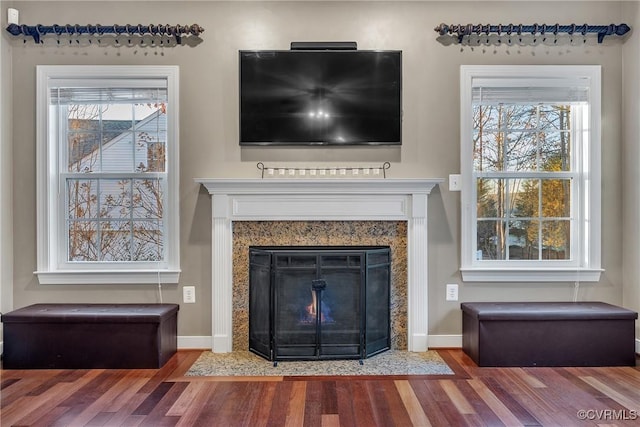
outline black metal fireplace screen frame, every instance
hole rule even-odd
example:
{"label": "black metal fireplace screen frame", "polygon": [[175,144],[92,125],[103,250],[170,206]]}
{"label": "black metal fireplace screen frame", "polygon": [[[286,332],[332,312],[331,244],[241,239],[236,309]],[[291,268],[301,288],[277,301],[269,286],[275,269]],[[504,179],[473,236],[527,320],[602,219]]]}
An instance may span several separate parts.
{"label": "black metal fireplace screen frame", "polygon": [[[271,361],[296,360],[364,359],[389,349],[391,335],[390,316],[391,252],[389,246],[251,246],[249,252],[249,350]],[[307,318],[295,321],[295,309],[302,313],[299,295],[311,295]],[[324,304],[332,306],[331,316]],[[325,293],[331,301],[326,303]]]}

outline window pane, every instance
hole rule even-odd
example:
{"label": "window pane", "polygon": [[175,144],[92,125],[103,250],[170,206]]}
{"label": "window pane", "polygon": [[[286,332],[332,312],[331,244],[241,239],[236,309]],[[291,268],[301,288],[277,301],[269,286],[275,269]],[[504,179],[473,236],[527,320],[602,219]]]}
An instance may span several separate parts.
{"label": "window pane", "polygon": [[102,163],[101,172],[123,172],[128,173],[134,171],[133,144],[134,133],[126,131],[111,140],[107,141],[102,144]]}
{"label": "window pane", "polygon": [[135,162],[136,166],[136,172],[165,172],[166,149],[165,136],[154,132],[138,132],[136,135]]}
{"label": "window pane", "polygon": [[66,107],[67,117],[67,125],[69,131],[85,131],[98,132],[100,129],[101,107],[100,105],[92,104],[71,104]]}
{"label": "window pane", "polygon": [[540,124],[539,128],[547,131],[558,130],[570,130],[570,115],[571,109],[570,105],[540,105]]}
{"label": "window pane", "polygon": [[514,171],[529,171],[536,170],[537,158],[537,135],[533,132],[510,132],[507,137],[506,143],[505,147],[498,149],[503,152],[504,162],[503,170]]}
{"label": "window pane", "polygon": [[68,172],[91,172],[99,170],[100,154],[99,146],[100,144],[100,134],[96,132],[69,132],[67,137],[68,149]]}
{"label": "window pane", "polygon": [[85,104],[72,104],[61,107],[68,117],[67,123],[68,167],[70,172],[165,172],[167,129],[166,110],[167,106],[166,102],[153,102],[137,104],[132,102],[126,103]]}
{"label": "window pane", "polygon": [[474,120],[473,146],[474,166],[475,171],[571,171],[571,143],[569,129],[571,106],[539,105],[503,105],[491,106],[475,105],[473,108]]}
{"label": "window pane", "polygon": [[542,193],[543,217],[569,218],[571,214],[570,207],[570,202],[571,180],[567,179],[548,179],[542,181]]}
{"label": "window pane", "polygon": [[492,260],[504,260],[506,256],[506,229],[504,221],[486,220],[479,220],[477,223],[477,251],[476,255],[477,259]]}
{"label": "window pane", "polygon": [[535,129],[537,126],[537,105],[508,105],[506,106],[499,106],[503,115],[504,127],[513,130],[518,130]]}
{"label": "window pane", "polygon": [[98,180],[93,179],[89,180],[85,179],[69,179],[67,182],[67,210],[69,219],[85,219],[98,217]]}
{"label": "window pane", "polygon": [[504,191],[500,189],[504,186],[504,180],[488,179],[477,179],[477,218],[493,218],[501,216],[502,209],[501,208]]}
{"label": "window pane", "polygon": [[133,181],[134,186],[133,193],[133,200],[134,218],[139,219],[159,219],[163,218],[163,192],[162,181],[158,179],[137,179]]}
{"label": "window pane", "polygon": [[100,181],[100,217],[110,219],[129,218],[131,214],[131,180],[126,179],[116,180],[104,179]]}
{"label": "window pane", "polygon": [[[481,178],[477,180],[477,218],[494,218],[501,219],[510,216],[519,216],[518,205],[523,200],[519,197],[523,187],[529,181],[521,179],[487,179]],[[535,203],[537,203],[537,194],[536,197]]]}
{"label": "window pane", "polygon": [[542,223],[543,259],[570,259],[570,221],[566,220],[562,220],[560,221],[546,221]]}
{"label": "window pane", "polygon": [[152,125],[154,130],[166,131],[166,120],[167,102],[152,101],[154,102],[142,103],[138,103],[134,104],[134,114],[137,130],[141,127],[146,127],[148,131],[150,125]]}
{"label": "window pane", "polygon": [[[570,119],[570,107],[541,105],[483,106],[475,105],[474,110],[474,122],[477,127],[474,130],[474,169],[479,172],[510,172],[545,171],[554,172],[571,170],[571,144],[567,121]],[[544,206],[542,213],[545,217],[570,217],[570,180],[544,180],[545,184],[541,186],[538,180],[516,179],[503,180],[491,179],[482,179],[477,181],[477,218],[495,218],[518,217],[535,219],[541,215],[540,206]]]}
{"label": "window pane", "polygon": [[504,135],[498,132],[476,132],[474,135],[474,153],[474,170],[479,171],[501,171],[504,163],[500,160],[502,156],[500,149],[503,145]]}
{"label": "window pane", "polygon": [[521,179],[519,180],[512,180],[511,205],[510,215],[513,217],[532,218],[537,218],[539,215],[540,189],[540,181],[537,179]]}
{"label": "window pane", "polygon": [[97,226],[97,222],[93,221],[68,221],[68,232],[69,240],[68,253],[69,261],[98,261],[98,256],[97,243],[98,237]]}
{"label": "window pane", "polygon": [[163,259],[163,223],[160,221],[134,221],[133,260],[138,261],[158,261]]}
{"label": "window pane", "polygon": [[504,106],[500,105],[473,105],[474,123],[474,129],[480,129],[488,131],[494,131],[505,128],[505,115]]}
{"label": "window pane", "polygon": [[130,221],[100,221],[101,233],[101,240],[100,244],[101,254],[101,261],[131,261],[131,247],[132,233]]}
{"label": "window pane", "polygon": [[570,134],[567,132],[551,132],[547,133],[540,133],[540,169],[543,171],[567,171],[571,170],[570,157],[571,151]]}
{"label": "window pane", "polygon": [[508,132],[510,133],[485,131],[474,133],[474,170],[479,171],[535,171],[537,168],[538,141],[536,132]]}
{"label": "window pane", "polygon": [[130,104],[105,104],[84,103],[63,105],[60,110],[67,113],[68,150],[69,154],[69,171],[99,172],[101,168],[100,156],[101,144],[107,144],[132,127],[133,119]]}
{"label": "window pane", "polygon": [[535,220],[518,220],[510,223],[509,236],[510,234],[509,259],[538,260],[539,258],[539,221]]}

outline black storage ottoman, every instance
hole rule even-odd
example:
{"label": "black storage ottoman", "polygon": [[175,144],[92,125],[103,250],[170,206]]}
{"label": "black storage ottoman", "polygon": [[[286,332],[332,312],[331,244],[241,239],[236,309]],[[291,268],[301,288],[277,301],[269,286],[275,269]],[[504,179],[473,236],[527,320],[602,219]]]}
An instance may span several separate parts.
{"label": "black storage ottoman", "polygon": [[161,367],[177,352],[177,313],[180,307],[176,304],[35,304],[2,315],[4,339],[3,369],[132,369]]}
{"label": "black storage ottoman", "polygon": [[560,366],[634,366],[636,362],[635,349],[635,320],[638,316],[637,312],[601,302],[473,302],[461,304],[463,316],[463,349],[478,366],[507,367]]}

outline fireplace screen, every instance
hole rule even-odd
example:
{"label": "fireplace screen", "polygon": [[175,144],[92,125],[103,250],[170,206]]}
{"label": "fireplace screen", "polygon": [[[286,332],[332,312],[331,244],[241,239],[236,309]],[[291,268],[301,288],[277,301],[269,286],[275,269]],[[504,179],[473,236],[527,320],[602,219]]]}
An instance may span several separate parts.
{"label": "fireplace screen", "polygon": [[251,351],[270,360],[363,359],[390,348],[390,249],[386,247],[251,247],[250,251],[249,322],[249,347]]}

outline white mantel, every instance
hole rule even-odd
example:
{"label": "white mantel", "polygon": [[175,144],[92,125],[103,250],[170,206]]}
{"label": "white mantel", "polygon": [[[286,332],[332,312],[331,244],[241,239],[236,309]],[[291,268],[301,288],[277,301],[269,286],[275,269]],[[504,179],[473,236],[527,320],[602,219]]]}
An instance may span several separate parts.
{"label": "white mantel", "polygon": [[232,289],[233,251],[232,222],[237,221],[326,221],[330,220],[353,221],[371,220],[388,221],[404,220],[408,222],[408,350],[413,351],[427,351],[428,319],[427,197],[435,186],[445,180],[439,179],[274,179],[194,179],[207,189],[212,198],[212,351],[223,353],[232,351]]}

